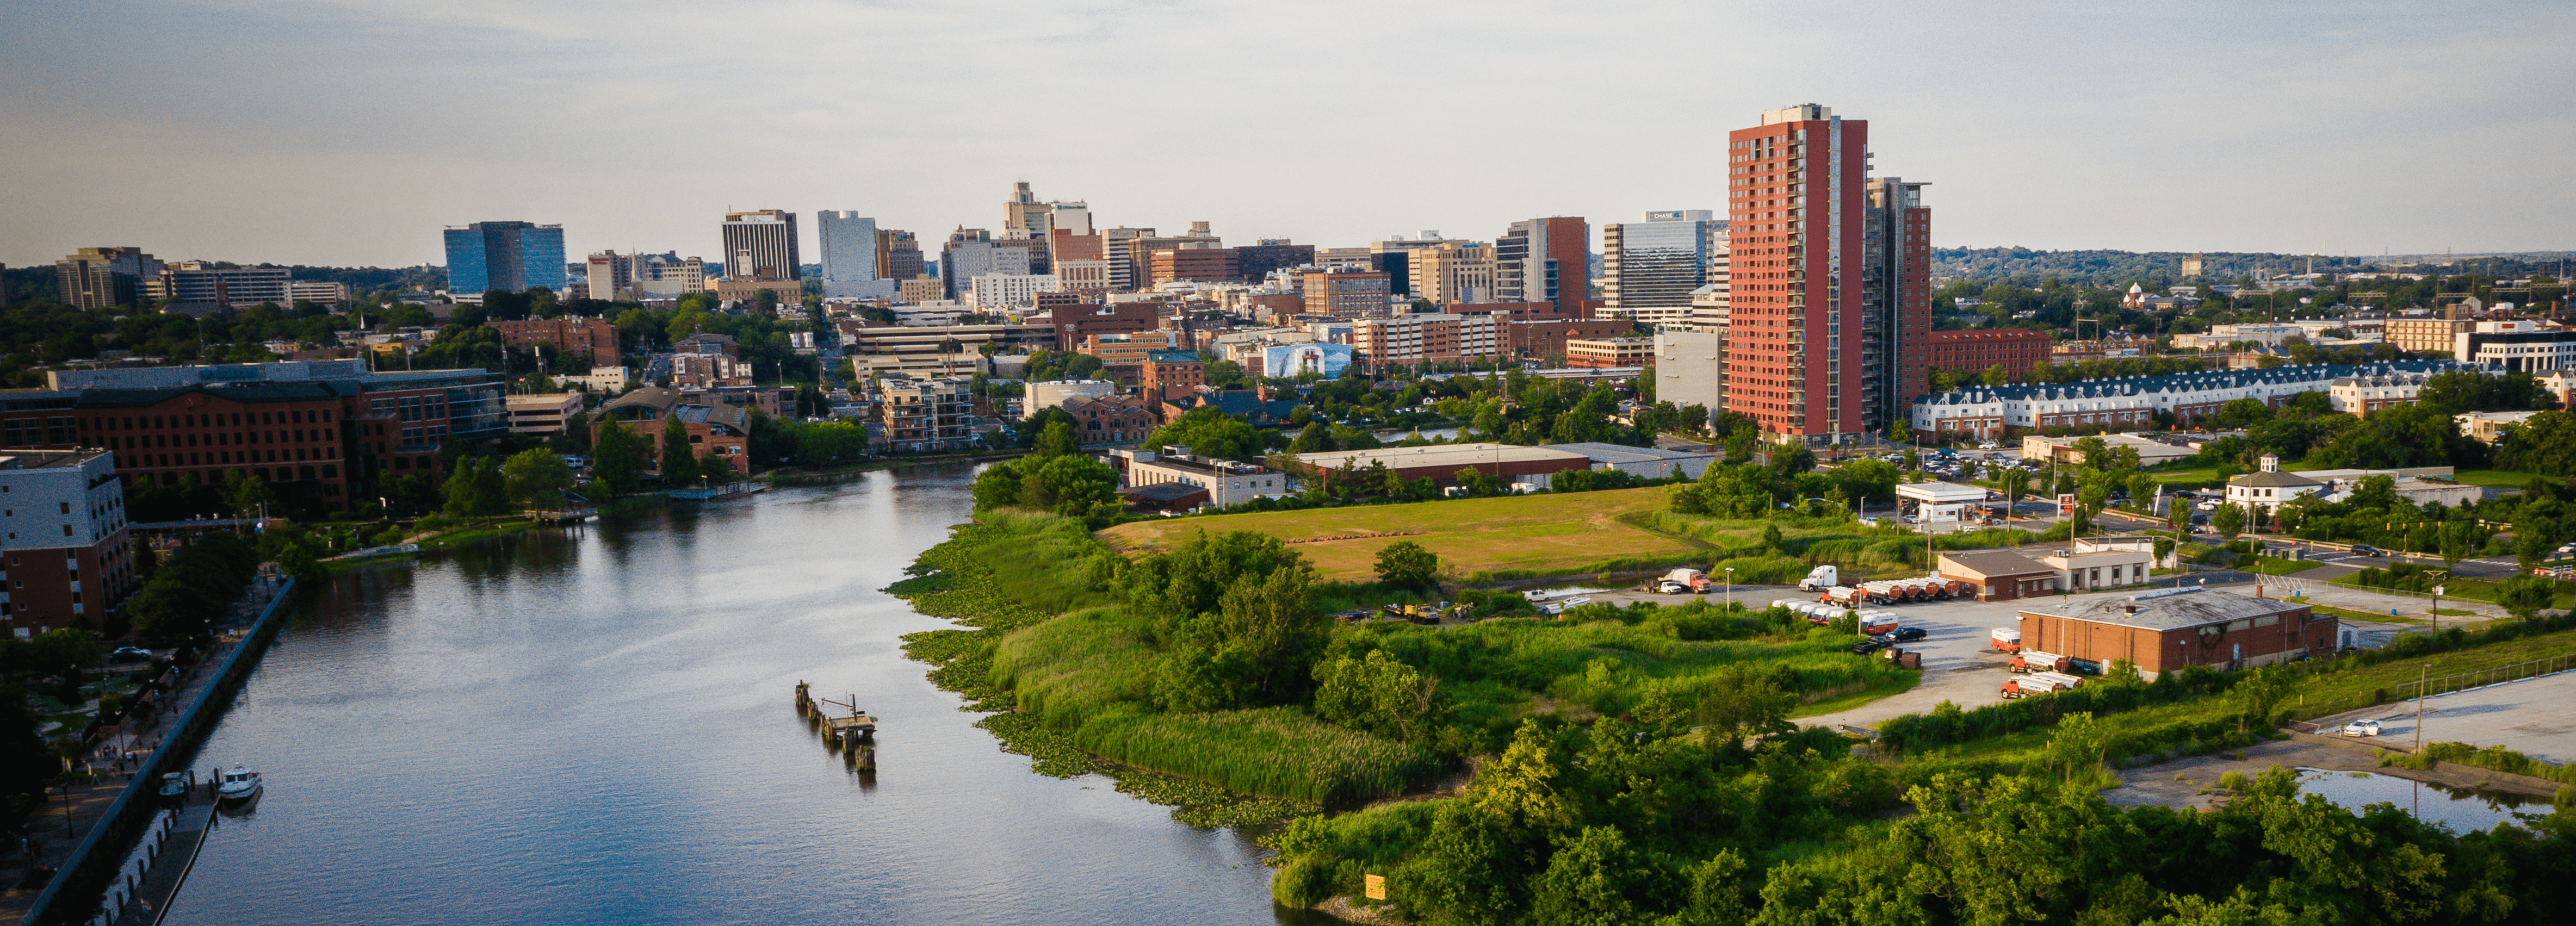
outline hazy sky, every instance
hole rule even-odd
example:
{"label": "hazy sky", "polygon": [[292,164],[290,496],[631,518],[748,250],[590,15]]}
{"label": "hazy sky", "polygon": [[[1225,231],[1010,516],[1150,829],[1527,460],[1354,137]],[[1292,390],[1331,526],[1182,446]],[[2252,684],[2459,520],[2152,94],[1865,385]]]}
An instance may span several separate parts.
{"label": "hazy sky", "polygon": [[1868,122],[1879,171],[1926,182],[1938,245],[2368,253],[2576,248],[2576,3],[1999,3],[1371,3],[661,1],[1,2],[0,262],[46,263],[81,245],[138,244],[161,257],[344,265],[442,263],[439,227],[495,218],[563,224],[569,251],[642,248],[718,257],[717,224],[726,207],[798,211],[841,207],[935,240],[954,226],[997,227],[1011,182],[1030,180],[1042,198],[1088,199],[1098,223],[1175,229],[1204,218],[1232,242],[1268,236],[1339,247],[1425,229],[1488,240],[1519,217],[1582,214],[1598,226],[1656,208],[1724,208],[1723,139],[1771,107],[1813,101]]}

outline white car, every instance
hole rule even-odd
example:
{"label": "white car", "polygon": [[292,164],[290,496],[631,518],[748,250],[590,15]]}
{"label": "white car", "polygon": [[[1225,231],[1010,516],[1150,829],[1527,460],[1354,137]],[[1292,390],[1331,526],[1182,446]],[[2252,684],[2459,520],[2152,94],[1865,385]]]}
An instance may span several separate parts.
{"label": "white car", "polygon": [[2342,728],[2342,734],[2349,737],[2373,737],[2381,735],[2382,729],[2380,721],[2373,719],[2366,719],[2353,721]]}

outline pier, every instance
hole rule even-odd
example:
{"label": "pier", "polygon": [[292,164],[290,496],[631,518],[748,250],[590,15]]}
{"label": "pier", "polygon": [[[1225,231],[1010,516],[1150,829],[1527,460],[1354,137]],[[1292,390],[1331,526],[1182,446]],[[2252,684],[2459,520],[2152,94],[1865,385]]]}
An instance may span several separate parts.
{"label": "pier", "polygon": [[[795,687],[795,701],[798,714],[808,720],[809,726],[820,733],[827,749],[841,754],[847,766],[854,771],[872,775],[877,769],[874,740],[877,720],[858,707],[855,694],[850,694],[847,702],[813,697],[809,683],[801,681]],[[834,717],[834,707],[843,712]]]}

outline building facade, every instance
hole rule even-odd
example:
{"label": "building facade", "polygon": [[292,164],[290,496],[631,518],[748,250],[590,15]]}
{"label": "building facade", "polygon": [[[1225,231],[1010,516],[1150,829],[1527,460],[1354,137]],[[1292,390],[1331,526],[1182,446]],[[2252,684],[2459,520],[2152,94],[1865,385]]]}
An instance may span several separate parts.
{"label": "building facade", "polygon": [[1544,302],[1552,305],[1557,316],[1572,318],[1591,318],[1589,224],[1581,217],[1548,217],[1515,222],[1495,241],[1496,273],[1495,302]]}
{"label": "building facade", "polygon": [[173,299],[179,302],[212,305],[220,308],[245,307],[268,303],[283,307],[291,307],[295,298],[291,272],[285,267],[252,267],[218,268],[204,261],[176,261],[165,264],[158,277],[147,285],[147,295],[153,299]]}
{"label": "building facade", "polygon": [[795,213],[774,209],[725,213],[721,229],[725,278],[737,282],[764,281],[797,283],[801,295],[802,270],[797,217]]}
{"label": "building facade", "polygon": [[1907,419],[1913,401],[1928,390],[1928,337],[1932,332],[1930,271],[1929,210],[1922,203],[1922,182],[1906,182],[1894,177],[1876,177],[1865,180],[1862,354],[1863,428],[1875,432]]}
{"label": "building facade", "polygon": [[1564,343],[1565,366],[1584,369],[1631,368],[1647,366],[1654,360],[1656,339],[1649,337],[1571,338]]}
{"label": "building facade", "polygon": [[1754,417],[1766,434],[1816,442],[1849,440],[1865,430],[1865,175],[1868,137],[1866,121],[1841,119],[1824,106],[1808,104],[1764,113],[1759,126],[1731,131],[1728,146],[1730,259],[1728,382],[1729,409]]}
{"label": "building facade", "polygon": [[981,312],[1005,311],[1030,306],[1038,293],[1060,291],[1060,282],[1051,274],[1011,274],[989,273],[973,277],[967,295],[969,304]]}
{"label": "building facade", "polygon": [[2067,656],[2096,673],[2118,660],[2128,662],[2149,678],[2191,666],[2238,669],[2334,653],[2340,624],[2333,615],[2316,615],[2310,606],[2300,603],[2184,587],[2123,597],[2096,598],[2071,608],[2020,612],[2021,645],[2026,649]]}
{"label": "building facade", "polygon": [[540,343],[551,344],[556,348],[587,359],[592,366],[616,366],[621,364],[620,339],[615,327],[605,319],[567,316],[561,318],[489,321],[485,325],[499,332],[505,343],[520,349],[532,349]]}
{"label": "building facade", "polygon": [[[1700,405],[1712,417],[1725,408],[1725,382],[1724,378],[1725,338],[1722,331],[1667,329],[1658,331],[1654,338],[1654,398],[1659,402],[1669,402],[1679,406]],[[1695,427],[1707,427],[1709,420],[1690,423]]]}
{"label": "building facade", "polygon": [[985,229],[967,229],[961,227],[952,233],[942,251],[940,273],[948,299],[962,300],[971,294],[974,278],[987,275],[1024,276],[1034,275],[1030,239],[995,239]]}
{"label": "building facade", "polygon": [[1260,497],[1289,494],[1288,477],[1257,464],[1199,456],[1186,453],[1137,450],[1116,452],[1128,487],[1172,484],[1183,485],[1202,490],[1208,495],[1205,504],[1222,508],[1245,503]]}
{"label": "building facade", "polygon": [[87,449],[64,451],[12,451],[0,456],[0,537],[7,539],[0,563],[0,632],[18,640],[83,621],[95,626],[104,612],[124,599],[141,584],[132,561],[123,489],[112,453]]}
{"label": "building facade", "polygon": [[584,398],[582,393],[510,395],[506,397],[510,432],[518,434],[551,434],[564,432],[583,410]]}
{"label": "building facade", "polygon": [[2047,333],[2029,329],[2011,328],[2007,329],[1972,329],[1930,332],[1927,338],[1930,367],[1962,373],[1981,373],[2000,365],[2013,382],[2018,382],[2029,373],[2033,365],[2051,359],[2051,338]]}
{"label": "building facade", "polygon": [[1389,314],[1389,275],[1385,272],[1333,270],[1307,273],[1303,275],[1304,314],[1343,319],[1377,318]]}
{"label": "building facade", "polygon": [[1410,295],[1417,299],[1428,300],[1436,307],[1458,304],[1479,304],[1493,301],[1497,268],[1492,246],[1475,243],[1441,242],[1407,251],[1407,278],[1410,282]]}
{"label": "building facade", "polygon": [[1712,275],[1727,247],[1726,221],[1716,219],[1710,210],[1670,210],[1645,213],[1643,222],[1605,224],[1601,312],[1650,324],[1683,321],[1691,316],[1693,293],[1712,283]]}
{"label": "building facade", "polygon": [[2185,426],[2234,400],[2253,399],[2275,407],[2300,393],[2329,391],[2336,380],[2348,377],[2386,377],[2401,374],[2429,374],[2458,366],[2447,361],[2401,361],[2363,366],[2329,365],[2284,366],[2271,369],[2218,370],[2161,376],[2131,377],[2075,383],[2038,383],[1973,387],[1925,397],[1914,403],[1910,428],[1928,441],[1959,437],[1998,438],[2015,429],[2076,428],[2136,429],[2151,424],[2160,413]]}
{"label": "building facade", "polygon": [[1159,399],[1141,394],[1108,394],[1074,397],[1061,406],[1074,420],[1074,434],[1078,442],[1087,445],[1129,443],[1143,440],[1162,424]]}
{"label": "building facade", "polygon": [[84,247],[55,263],[56,298],[68,307],[85,310],[140,305],[146,298],[145,283],[159,279],[164,264],[138,247]]}
{"label": "building facade", "polygon": [[849,210],[821,210],[817,215],[822,264],[821,280],[826,298],[892,298],[894,284],[881,274],[878,259],[878,230],[873,217],[862,217]]}
{"label": "building facade", "polygon": [[1352,323],[1352,356],[1365,362],[1370,369],[1384,369],[1387,364],[1453,363],[1464,359],[1496,356],[1502,350],[1501,323],[1494,314],[1423,313],[1358,319]]}
{"label": "building facade", "polygon": [[978,444],[972,428],[972,403],[971,382],[963,378],[943,377],[920,379],[887,379],[880,381],[879,409],[886,448],[895,452],[917,452],[965,449]]}
{"label": "building facade", "polygon": [[458,302],[479,303],[487,291],[519,292],[541,287],[560,292],[566,287],[566,260],[562,225],[538,225],[522,221],[488,221],[446,228],[443,233],[448,270],[448,291]]}
{"label": "building facade", "polygon": [[1155,286],[1175,282],[1227,282],[1241,279],[1237,252],[1233,249],[1210,246],[1155,249],[1150,254],[1149,284]]}

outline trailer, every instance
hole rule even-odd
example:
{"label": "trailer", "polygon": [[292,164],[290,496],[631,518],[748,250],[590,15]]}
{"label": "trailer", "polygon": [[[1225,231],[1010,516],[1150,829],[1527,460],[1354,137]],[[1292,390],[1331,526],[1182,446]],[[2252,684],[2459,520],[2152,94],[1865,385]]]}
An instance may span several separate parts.
{"label": "trailer", "polygon": [[1893,632],[1901,626],[1901,621],[1898,615],[1892,612],[1877,610],[1864,610],[1859,612],[1859,633],[1870,636]]}
{"label": "trailer", "polygon": [[2069,657],[2032,650],[2023,650],[2015,655],[2009,664],[2009,670],[2014,673],[2047,672],[2065,673],[2072,668],[2072,661]]}

